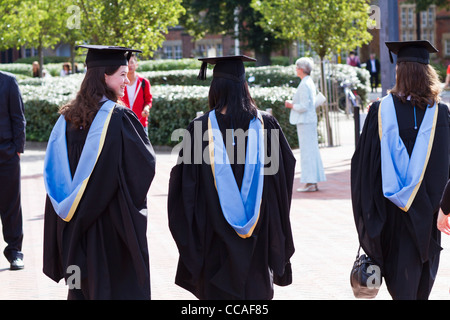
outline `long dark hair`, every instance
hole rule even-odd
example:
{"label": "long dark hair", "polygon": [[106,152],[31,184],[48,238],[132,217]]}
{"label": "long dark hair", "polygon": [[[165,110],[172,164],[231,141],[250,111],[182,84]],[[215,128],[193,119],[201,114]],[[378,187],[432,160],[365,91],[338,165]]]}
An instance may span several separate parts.
{"label": "long dark hair", "polygon": [[88,68],[75,99],[60,108],[59,113],[63,115],[66,121],[70,122],[74,126],[88,128],[92,122],[99,108],[99,103],[103,96],[117,103],[118,99],[115,92],[106,85],[105,79],[105,75],[112,75],[120,68],[116,66],[114,67],[94,67]]}
{"label": "long dark hair", "polygon": [[390,92],[392,94],[397,95],[404,104],[409,96],[412,104],[421,108],[425,109],[428,105],[433,106],[435,102],[439,102],[439,95],[441,90],[439,78],[436,71],[431,65],[427,65],[415,62],[399,62],[397,65],[397,72],[396,83],[394,87]]}
{"label": "long dark hair", "polygon": [[209,106],[210,110],[216,109],[219,112],[226,108],[226,114],[230,119],[234,127],[236,128],[245,126],[252,119],[257,116],[257,106],[250,94],[247,81],[239,82],[223,78],[216,77],[212,80],[209,93]]}

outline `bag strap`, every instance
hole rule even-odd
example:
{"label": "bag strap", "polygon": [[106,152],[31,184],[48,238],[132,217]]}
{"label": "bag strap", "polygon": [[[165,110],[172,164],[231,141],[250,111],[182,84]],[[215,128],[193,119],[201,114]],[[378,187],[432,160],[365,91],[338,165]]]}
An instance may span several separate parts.
{"label": "bag strap", "polygon": [[360,255],[361,245],[359,245],[359,246],[356,257],[357,259]]}

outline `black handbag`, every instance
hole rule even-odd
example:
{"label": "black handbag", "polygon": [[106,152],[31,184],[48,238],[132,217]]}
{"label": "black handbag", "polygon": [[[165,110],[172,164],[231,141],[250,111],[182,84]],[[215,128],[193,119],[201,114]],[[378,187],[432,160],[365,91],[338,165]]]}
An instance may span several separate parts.
{"label": "black handbag", "polygon": [[361,246],[360,246],[357,253],[356,259],[353,265],[350,276],[350,281],[353,291],[355,298],[361,298],[370,299],[375,298],[378,293],[380,287],[382,283],[382,278],[381,271],[379,266],[375,264],[373,260],[365,254],[360,255]]}

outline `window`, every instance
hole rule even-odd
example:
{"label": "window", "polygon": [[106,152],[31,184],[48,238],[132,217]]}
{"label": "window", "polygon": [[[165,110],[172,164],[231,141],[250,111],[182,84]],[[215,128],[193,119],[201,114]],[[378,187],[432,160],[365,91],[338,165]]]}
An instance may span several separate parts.
{"label": "window", "polygon": [[434,25],[434,20],[435,7],[433,6],[428,9],[428,25],[431,27],[435,26]]}
{"label": "window", "polygon": [[411,7],[409,7],[408,10],[408,27],[410,27],[410,28],[414,26],[414,22],[413,24],[414,18],[414,9]]}
{"label": "window", "polygon": [[428,16],[427,11],[422,11],[421,14],[422,17],[421,22],[421,27],[423,28],[427,27],[427,18]]}
{"label": "window", "polygon": [[207,55],[207,52],[206,47],[207,46],[203,45],[199,44],[201,45],[197,45],[197,51],[199,55],[199,56],[204,57],[208,56]]}
{"label": "window", "polygon": [[38,55],[37,52],[38,51],[33,48],[26,48],[25,51],[25,57],[33,57]]}
{"label": "window", "polygon": [[165,46],[163,47],[164,57],[166,59],[172,59],[172,46]]}
{"label": "window", "polygon": [[[416,22],[415,5],[411,4],[401,4],[399,10],[400,14],[399,18],[401,19],[399,27],[400,27],[399,34],[401,41],[411,41],[416,39]],[[428,17],[428,11],[420,13],[420,19],[423,21],[427,21]],[[421,22],[421,29],[424,30],[424,24],[423,26]]]}
{"label": "window", "polygon": [[181,59],[182,57],[182,49],[180,45],[176,45],[175,47],[174,45],[174,59]]}
{"label": "window", "polygon": [[429,41],[434,44],[435,23],[435,6],[433,5],[426,10],[421,12],[420,17],[421,15],[421,38]]}
{"label": "window", "polygon": [[168,40],[163,43],[162,52],[160,51],[161,58],[166,59],[181,59],[183,56],[182,40]]}
{"label": "window", "polygon": [[404,7],[402,7],[401,10],[401,20],[402,28],[405,28],[406,27],[407,15],[407,9]]}
{"label": "window", "polygon": [[196,53],[198,56],[205,57],[222,56],[223,54],[223,49],[222,40],[220,39],[214,38],[216,39],[202,39],[197,41],[196,48]]}
{"label": "window", "polygon": [[450,56],[450,38],[446,38],[448,39],[445,39],[444,44],[444,54],[447,58],[448,57]]}

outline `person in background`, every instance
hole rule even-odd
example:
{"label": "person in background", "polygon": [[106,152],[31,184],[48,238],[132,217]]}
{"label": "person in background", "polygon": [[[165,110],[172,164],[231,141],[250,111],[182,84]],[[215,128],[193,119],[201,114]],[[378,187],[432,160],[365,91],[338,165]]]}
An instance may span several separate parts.
{"label": "person in background", "polygon": [[0,216],[3,228],[3,238],[7,245],[4,251],[4,255],[10,263],[10,270],[18,270],[24,268],[22,248],[23,234],[22,220],[20,172],[20,154],[24,152],[25,140],[25,132],[26,122],[24,114],[24,108],[20,91],[15,77],[11,74],[0,71],[0,184],[1,188],[0,197]]}
{"label": "person in background", "polygon": [[300,182],[305,184],[303,188],[298,188],[297,192],[311,192],[318,191],[318,182],[326,181],[323,165],[318,144],[317,127],[317,116],[315,104],[316,88],[314,83],[310,75],[315,63],[310,58],[304,57],[296,60],[296,68],[297,76],[300,77],[301,81],[295,93],[292,101],[290,100],[285,101],[285,107],[290,109],[290,123],[297,126],[297,130],[299,142],[301,165],[301,177]]}
{"label": "person in background", "polygon": [[60,76],[63,77],[67,76],[67,75],[71,74],[71,67],[70,63],[64,63],[63,66],[62,70],[60,72]]}
{"label": "person in background", "polygon": [[369,71],[370,75],[371,90],[372,92],[377,89],[377,88],[379,84],[380,66],[380,62],[379,61],[376,57],[374,53],[370,53],[370,58],[366,63],[366,69]]}
{"label": "person in background", "polygon": [[32,77],[40,77],[40,66],[38,61],[34,61],[32,64]]}
{"label": "person in background", "polygon": [[347,58],[347,65],[353,66],[356,67],[360,67],[360,61],[358,56],[357,55],[355,51],[350,51],[349,56]]}
{"label": "person in background", "polygon": [[124,96],[122,99],[123,103],[128,107],[133,110],[139,119],[148,135],[148,119],[150,110],[152,106],[152,96],[150,88],[150,84],[149,80],[142,77],[138,75],[136,71],[138,67],[137,57],[134,55],[132,55],[128,66],[129,67],[128,78],[130,82],[126,87]]}
{"label": "person in background", "polygon": [[423,300],[428,299],[435,280],[438,268],[441,248],[440,243],[441,239],[437,226],[437,219],[440,199],[449,176],[449,154],[450,134],[449,111],[448,106],[439,102],[441,84],[434,68],[429,65],[429,54],[438,51],[427,41],[408,41],[404,42],[385,42],[393,64],[392,52],[397,55],[396,74],[396,84],[389,94],[371,105],[357,146],[351,161],[351,192],[354,218],[360,244],[367,255],[379,266],[389,292],[393,300]]}
{"label": "person in background", "polygon": [[450,63],[447,68],[446,75],[445,83],[444,85],[444,89],[450,89]]}

